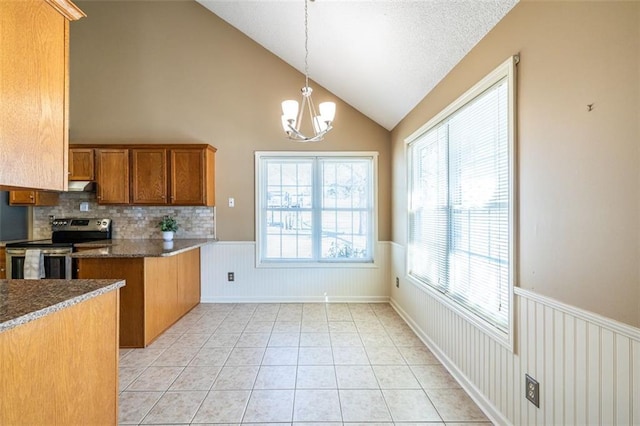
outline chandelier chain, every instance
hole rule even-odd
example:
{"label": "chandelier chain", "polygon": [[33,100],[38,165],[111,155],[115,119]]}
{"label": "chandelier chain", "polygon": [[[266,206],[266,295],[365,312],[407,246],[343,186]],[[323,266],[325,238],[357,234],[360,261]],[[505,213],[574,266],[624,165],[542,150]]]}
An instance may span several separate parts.
{"label": "chandelier chain", "polygon": [[305,6],[304,10],[305,14],[305,22],[304,20],[305,28],[305,87],[309,87],[308,66],[308,0],[305,0]]}

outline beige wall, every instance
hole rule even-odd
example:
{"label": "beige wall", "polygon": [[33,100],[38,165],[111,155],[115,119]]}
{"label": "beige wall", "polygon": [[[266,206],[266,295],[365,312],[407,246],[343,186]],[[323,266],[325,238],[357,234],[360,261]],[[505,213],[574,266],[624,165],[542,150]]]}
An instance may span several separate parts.
{"label": "beige wall", "polygon": [[[297,97],[305,79],[300,73],[193,1],[78,1],[88,17],[71,25],[70,134],[72,142],[112,140],[205,142],[217,147],[216,169],[217,225],[218,237],[223,240],[254,241],[254,150],[346,150],[379,152],[379,240],[390,240],[390,136],[388,132],[319,86],[313,84],[315,101],[332,100],[337,102],[335,129],[319,144],[296,144],[284,138],[280,122],[280,101]],[[235,197],[236,207],[232,209],[227,206],[228,197]]]}
{"label": "beige wall", "polygon": [[[640,155],[640,2],[525,2],[517,5],[392,132],[393,204],[393,241],[406,244],[406,175],[404,139],[512,54],[520,52],[518,95],[519,195],[519,286],[632,325],[640,326]],[[587,104],[594,103],[593,111],[587,112]]]}

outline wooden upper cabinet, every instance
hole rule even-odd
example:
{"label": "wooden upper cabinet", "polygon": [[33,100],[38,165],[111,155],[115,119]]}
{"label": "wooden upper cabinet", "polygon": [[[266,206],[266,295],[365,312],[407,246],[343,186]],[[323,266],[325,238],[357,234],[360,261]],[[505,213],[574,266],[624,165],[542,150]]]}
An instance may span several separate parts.
{"label": "wooden upper cabinet", "polygon": [[[88,169],[89,158],[95,158],[95,179],[97,187],[97,200],[99,204],[168,205],[191,206],[215,206],[215,158],[216,148],[205,144],[125,144],[111,145],[105,144],[95,145],[73,144],[70,151],[71,167],[70,171],[75,176],[75,170]],[[88,172],[76,180],[87,180]]]}
{"label": "wooden upper cabinet", "polygon": [[204,205],[211,206],[215,205],[214,180],[214,157],[215,150],[206,148],[197,149],[189,148],[173,148],[170,152],[171,188],[171,204],[180,205]]}
{"label": "wooden upper cabinet", "polygon": [[95,179],[94,168],[94,150],[90,148],[69,148],[69,180],[74,181],[92,181]]}
{"label": "wooden upper cabinet", "polygon": [[0,139],[0,186],[44,189],[61,191],[67,189],[68,143],[68,48],[69,21],[85,15],[70,2],[65,0],[24,0],[20,1],[0,1],[0,14],[2,21],[0,28],[0,38],[2,45],[0,52]]}
{"label": "wooden upper cabinet", "polygon": [[56,206],[59,202],[59,193],[48,191],[28,191],[11,191],[10,194],[9,201],[10,205],[25,206]]}
{"label": "wooden upper cabinet", "polygon": [[113,149],[103,148],[95,149],[95,154],[97,169],[96,182],[97,180],[97,199],[100,204],[130,204],[129,185],[129,150],[117,148]]}
{"label": "wooden upper cabinet", "polygon": [[158,148],[137,148],[131,150],[131,202],[134,204],[143,204],[158,205],[167,204],[168,200],[167,159],[167,150]]}

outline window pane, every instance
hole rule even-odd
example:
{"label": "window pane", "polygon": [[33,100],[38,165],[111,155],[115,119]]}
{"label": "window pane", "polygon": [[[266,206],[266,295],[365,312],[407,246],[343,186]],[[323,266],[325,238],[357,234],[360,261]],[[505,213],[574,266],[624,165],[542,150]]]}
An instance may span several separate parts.
{"label": "window pane", "polygon": [[413,249],[409,250],[409,269],[411,274],[434,286],[445,288],[447,283],[448,231],[448,187],[447,144],[447,126],[439,126],[430,131],[414,150],[412,169],[412,186],[414,190],[411,195],[410,222],[410,241]]}
{"label": "window pane", "polygon": [[294,161],[288,160],[273,160],[271,159],[266,162],[267,188],[267,207],[294,208],[311,208],[312,194],[312,160],[306,160],[306,159]]}
{"label": "window pane", "polygon": [[373,215],[373,157],[288,157],[278,158],[270,157],[259,160],[263,171],[257,175],[264,180],[259,184],[261,217],[258,234],[262,239],[260,243],[262,258],[266,260],[286,260],[341,261],[352,259],[359,261],[372,261]]}
{"label": "window pane", "polygon": [[322,183],[322,229],[321,258],[329,260],[352,259],[370,259],[372,255],[370,251],[370,219],[372,201],[371,160],[355,159],[322,159],[321,163]]}
{"label": "window pane", "polygon": [[368,208],[370,203],[370,160],[339,160],[322,160],[323,192],[323,207],[328,208],[344,208],[348,209],[357,208]]}
{"label": "window pane", "polygon": [[281,211],[267,210],[267,223],[266,258],[283,258],[294,259],[303,258],[308,259],[312,258],[312,229],[311,224],[312,216],[310,211]]}
{"label": "window pane", "polygon": [[409,216],[409,230],[408,263],[410,275],[440,290],[504,331],[507,326],[510,271],[510,176],[508,80],[504,78],[410,143]]}
{"label": "window pane", "polygon": [[327,259],[360,258],[368,258],[372,256],[368,251],[368,233],[369,225],[368,212],[364,211],[353,212],[335,211],[324,211],[322,215],[322,257]]}

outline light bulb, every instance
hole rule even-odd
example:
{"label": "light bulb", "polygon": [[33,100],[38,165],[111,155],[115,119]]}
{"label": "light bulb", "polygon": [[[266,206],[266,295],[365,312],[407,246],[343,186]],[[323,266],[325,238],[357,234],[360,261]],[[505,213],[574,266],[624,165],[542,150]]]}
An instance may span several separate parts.
{"label": "light bulb", "polygon": [[333,122],[333,121],[335,117],[336,108],[336,104],[333,102],[324,102],[319,104],[319,108],[320,114],[322,117],[324,121]]}
{"label": "light bulb", "polygon": [[298,113],[298,102],[294,100],[287,100],[282,102],[282,108],[283,116],[288,118],[286,119],[291,119],[295,120]]}

